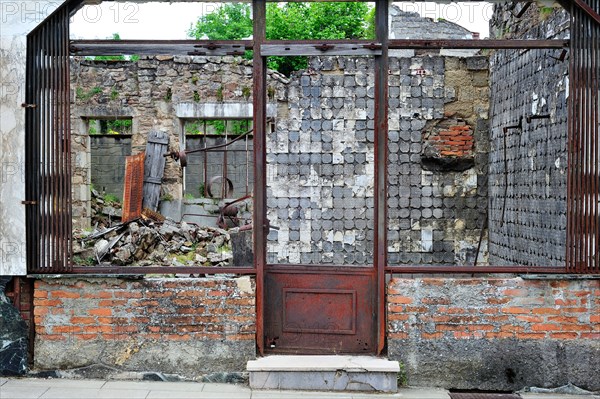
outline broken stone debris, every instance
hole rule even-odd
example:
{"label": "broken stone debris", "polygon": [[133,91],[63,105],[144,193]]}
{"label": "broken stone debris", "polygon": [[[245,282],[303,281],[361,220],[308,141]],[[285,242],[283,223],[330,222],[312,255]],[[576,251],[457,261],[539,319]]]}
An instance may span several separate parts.
{"label": "broken stone debris", "polygon": [[163,223],[140,219],[124,224],[91,232],[79,231],[75,232],[74,255],[75,264],[90,265],[108,263],[116,265],[153,266],[228,266],[232,257],[230,234],[223,229],[203,226],[197,226],[183,222],[179,224],[167,218]]}

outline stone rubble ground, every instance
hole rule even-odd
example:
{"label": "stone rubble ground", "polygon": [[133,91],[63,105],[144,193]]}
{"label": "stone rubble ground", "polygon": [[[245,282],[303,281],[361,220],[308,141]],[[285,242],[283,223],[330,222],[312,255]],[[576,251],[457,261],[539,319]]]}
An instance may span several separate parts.
{"label": "stone rubble ground", "polygon": [[183,222],[179,223],[166,219],[161,222],[143,217],[126,223],[120,223],[120,210],[115,203],[106,204],[98,195],[94,194],[93,219],[95,228],[91,231],[87,230],[74,230],[74,260],[76,264],[91,266],[104,263],[126,266],[228,266],[233,257],[229,231],[217,227],[199,226]]}

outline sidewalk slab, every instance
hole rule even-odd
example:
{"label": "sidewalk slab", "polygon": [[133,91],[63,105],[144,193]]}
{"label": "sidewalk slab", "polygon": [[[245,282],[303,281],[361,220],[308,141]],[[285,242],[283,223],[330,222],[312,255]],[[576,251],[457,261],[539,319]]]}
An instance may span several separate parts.
{"label": "sidewalk slab", "polygon": [[139,389],[151,391],[153,390],[170,391],[174,391],[178,392],[182,391],[201,392],[206,384],[193,382],[174,382],[152,381],[107,381],[103,387],[103,389],[133,390]]}

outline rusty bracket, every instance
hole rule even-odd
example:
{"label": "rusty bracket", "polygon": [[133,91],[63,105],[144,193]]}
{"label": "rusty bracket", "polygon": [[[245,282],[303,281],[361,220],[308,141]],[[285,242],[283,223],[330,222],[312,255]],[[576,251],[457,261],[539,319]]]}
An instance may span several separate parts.
{"label": "rusty bracket", "polygon": [[526,119],[527,123],[531,123],[532,120],[541,119],[549,119],[551,116],[549,114],[545,114],[543,115],[530,115],[526,116]]}
{"label": "rusty bracket", "polygon": [[561,53],[560,53],[559,57],[550,56],[550,58],[555,59],[561,62],[563,62],[565,59],[567,54],[567,50],[566,49],[562,49]]}
{"label": "rusty bracket", "polygon": [[375,50],[379,50],[382,48],[381,44],[375,43],[371,43],[367,44],[364,44],[363,47],[364,48],[374,51]]}
{"label": "rusty bracket", "polygon": [[35,104],[22,103],[21,106],[21,107],[26,108],[35,108],[38,106]]}
{"label": "rusty bracket", "polygon": [[503,127],[503,133],[507,133],[509,129],[522,129],[522,117],[519,117],[519,120],[517,124]]}
{"label": "rusty bracket", "polygon": [[188,55],[193,56],[205,56],[207,53],[205,51],[201,51],[195,50],[187,53]]}
{"label": "rusty bracket", "polygon": [[26,205],[37,205],[38,203],[38,201],[34,200],[25,200],[21,201],[21,204]]}
{"label": "rusty bracket", "polygon": [[334,48],[335,46],[330,44],[322,43],[324,44],[314,46],[316,49],[321,51],[324,52],[328,51]]}

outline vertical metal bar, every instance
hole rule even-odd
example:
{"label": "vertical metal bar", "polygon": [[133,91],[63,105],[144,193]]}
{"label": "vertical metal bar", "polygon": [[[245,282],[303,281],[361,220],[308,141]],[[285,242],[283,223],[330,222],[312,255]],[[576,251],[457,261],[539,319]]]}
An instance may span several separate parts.
{"label": "vertical metal bar", "polygon": [[266,58],[260,55],[260,48],[266,37],[266,0],[254,0],[252,4],[253,16],[253,111],[254,143],[253,153],[254,157],[254,189],[253,234],[254,266],[256,270],[256,327],[258,352],[262,355],[264,351],[264,270],[266,262],[266,236],[268,232],[268,223],[266,217],[266,126]]}
{"label": "vertical metal bar", "polygon": [[[599,114],[600,113],[598,96],[600,88],[599,69],[598,58],[600,54],[598,50],[600,37],[600,26],[592,21],[590,21],[591,26],[589,51],[591,60],[589,85],[590,95],[590,130],[589,134],[591,143],[590,150],[590,183],[589,187],[590,209],[590,263],[588,266],[588,273],[598,272],[600,268],[600,255],[598,252],[598,242],[600,234],[598,224],[600,203],[599,182],[599,143],[599,125],[600,121]],[[595,10],[600,12],[600,0],[594,0],[590,6]]]}
{"label": "vertical metal bar", "polygon": [[208,170],[207,172],[208,164],[208,157],[209,155],[207,150],[206,152],[207,144],[207,139],[208,141],[206,126],[206,120],[204,120],[203,123],[203,133],[204,131],[203,137],[204,147],[205,151],[202,152],[203,156],[203,160],[204,168],[203,172],[204,180],[204,189],[203,196],[205,196],[207,192],[208,176]]}
{"label": "vertical metal bar", "polygon": [[72,182],[71,178],[72,172],[71,129],[70,97],[71,89],[71,77],[70,67],[71,67],[69,50],[70,36],[70,12],[65,8],[65,15],[63,19],[64,27],[63,45],[62,47],[64,64],[65,66],[64,78],[66,82],[64,86],[65,110],[64,108],[65,122],[64,130],[65,140],[65,149],[67,180],[66,190],[67,206],[68,213],[65,217],[65,221],[67,228],[66,232],[67,236],[68,262],[69,270],[72,271],[73,266],[72,262],[73,258],[73,249],[72,232],[73,234],[72,219],[73,212],[72,205]]}
{"label": "vertical metal bar", "polygon": [[[34,200],[33,179],[33,175],[32,167],[34,162],[33,151],[34,147],[32,133],[35,108],[25,108],[25,173],[25,198],[28,202]],[[35,230],[34,210],[37,208],[34,204],[25,205],[26,225],[26,255],[27,271],[30,272],[34,271],[36,258],[35,253],[36,247],[33,234]],[[26,77],[25,100],[25,104],[35,104],[34,95],[35,76],[33,62],[33,37],[27,36],[26,61]]]}
{"label": "vertical metal bar", "polygon": [[[592,180],[593,178],[592,191],[593,197],[595,201],[593,208],[593,231],[595,235],[595,242],[593,242],[593,250],[595,255],[593,269],[591,272],[600,273],[600,176],[600,97],[600,26],[595,23],[592,38],[593,48],[592,46],[591,51],[593,78],[591,82],[591,88],[593,92],[593,112],[592,125],[594,130],[592,140],[594,144],[592,161],[593,169]],[[600,13],[600,0],[595,0],[594,9]]]}
{"label": "vertical metal bar", "polygon": [[[223,151],[223,164],[222,171],[221,188],[222,198],[226,198],[228,187],[227,181],[228,173],[227,162],[228,164],[228,146],[225,146],[222,151]],[[225,120],[225,143],[229,142],[228,141],[228,136],[229,128],[231,121]]]}
{"label": "vertical metal bar", "polygon": [[46,23],[40,32],[40,64],[42,80],[40,89],[41,101],[40,105],[42,114],[40,127],[41,141],[41,146],[40,150],[41,156],[41,165],[40,163],[42,184],[40,197],[41,203],[41,257],[41,265],[45,271],[52,271],[48,262],[49,255],[48,250],[49,233],[48,224],[49,213],[47,196],[49,191],[48,180],[49,173],[48,166],[49,150],[50,144],[48,140],[48,105],[49,101],[47,89],[49,85],[47,73],[48,69],[47,62],[47,43],[48,31]]}
{"label": "vertical metal bar", "polygon": [[568,120],[569,118],[568,149],[567,204],[567,252],[566,256],[568,273],[574,271],[576,260],[575,252],[576,242],[576,228],[575,224],[576,206],[575,186],[576,174],[575,170],[576,140],[577,125],[576,120],[576,105],[577,91],[576,66],[578,38],[576,26],[577,19],[573,5],[571,5],[570,14],[571,37],[570,44],[569,77]]}
{"label": "vertical metal bar", "polygon": [[388,72],[389,68],[388,51],[388,0],[377,0],[375,4],[376,10],[376,38],[382,45],[382,54],[375,57],[374,63],[375,67],[374,125],[374,137],[375,177],[374,188],[375,195],[374,202],[375,222],[374,241],[375,245],[374,252],[374,266],[376,270],[377,282],[377,354],[381,354],[385,346],[385,268],[387,264],[387,171],[388,145]]}
{"label": "vertical metal bar", "polygon": [[60,119],[59,100],[58,96],[60,69],[60,65],[58,62],[58,44],[60,39],[58,29],[58,22],[56,16],[49,21],[50,29],[50,48],[49,61],[50,85],[49,90],[51,98],[51,122],[50,126],[51,148],[51,168],[52,180],[50,196],[52,211],[52,220],[50,224],[51,239],[52,264],[54,271],[63,271],[59,260],[63,250],[59,234],[61,214],[63,211],[60,200],[61,191],[60,183],[61,175],[59,154],[58,131],[61,122]]}

